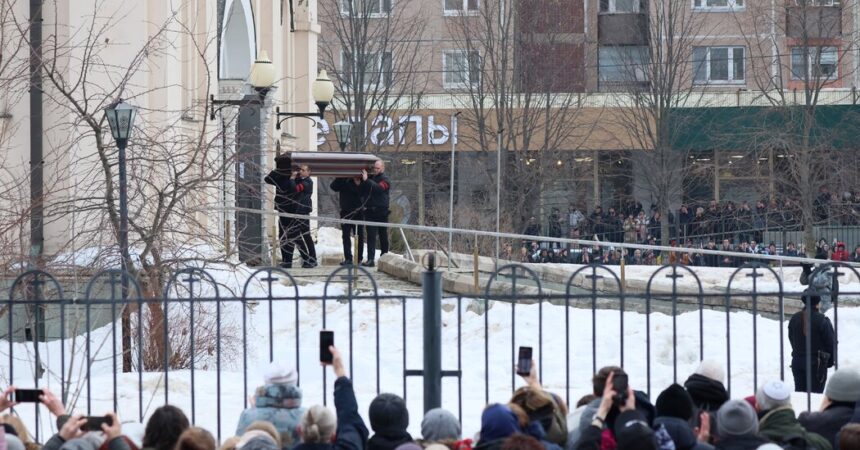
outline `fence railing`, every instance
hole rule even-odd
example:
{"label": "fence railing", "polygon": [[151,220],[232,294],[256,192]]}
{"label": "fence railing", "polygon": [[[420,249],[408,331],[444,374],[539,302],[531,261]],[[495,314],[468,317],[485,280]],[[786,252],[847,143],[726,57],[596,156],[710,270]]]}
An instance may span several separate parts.
{"label": "fence railing", "polygon": [[[248,407],[248,396],[262,381],[261,365],[273,360],[287,361],[296,368],[306,405],[330,401],[326,370],[318,367],[318,331],[335,330],[335,344],[344,351],[361,406],[383,391],[403,395],[416,418],[424,408],[419,376],[424,363],[422,332],[427,322],[421,296],[382,293],[372,273],[362,268],[338,268],[321,284],[301,286],[292,274],[280,268],[263,268],[252,272],[189,268],[174,272],[157,298],[143,298],[134,278],[128,296],[122,296],[119,271],[109,270],[92,277],[82,298],[68,297],[56,277],[37,270],[18,275],[1,306],[0,324],[8,341],[0,347],[0,380],[22,388],[47,387],[60,394],[67,404],[90,415],[114,409],[127,419],[144,420],[156,405],[172,402],[189,413],[190,420],[213,431],[220,438],[232,435],[240,410]],[[505,401],[518,384],[513,370],[519,345],[532,346],[541,382],[568,402],[591,392],[591,375],[603,365],[622,365],[630,375],[631,385],[653,397],[671,382],[683,382],[702,358],[724,361],[728,393],[749,395],[761,381],[785,377],[791,347],[786,344],[786,318],[799,308],[800,292],[787,292],[779,275],[769,267],[752,263],[734,271],[726,280],[724,292],[708,293],[694,270],[677,264],[655,268],[644,292],[628,292],[614,271],[604,265],[583,265],[571,273],[562,294],[543,291],[540,278],[526,266],[507,264],[490,275],[482,297],[443,296],[440,305],[441,385],[441,405],[459,414],[465,430],[476,431],[481,408],[490,401]],[[831,316],[837,337],[847,323],[856,327],[860,309],[843,307],[860,299],[860,274],[850,265],[833,264],[832,276],[842,280],[842,289],[833,298]],[[18,406],[18,413],[34,427],[37,441],[51,429],[50,420],[38,410]],[[131,373],[122,373],[123,352],[130,352],[134,365]],[[655,291],[651,282],[671,278],[671,289]],[[127,307],[131,314],[130,329],[122,330],[120,314]],[[584,276],[592,286],[574,288],[574,280]],[[130,338],[123,349],[123,333]],[[840,363],[839,345],[834,358]]]}

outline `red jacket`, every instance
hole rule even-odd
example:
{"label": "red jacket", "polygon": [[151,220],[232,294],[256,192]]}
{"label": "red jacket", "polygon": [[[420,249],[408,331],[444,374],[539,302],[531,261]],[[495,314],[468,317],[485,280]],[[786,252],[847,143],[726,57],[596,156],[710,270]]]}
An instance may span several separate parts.
{"label": "red jacket", "polygon": [[850,255],[846,249],[844,242],[838,242],[835,250],[832,254],[831,259],[834,261],[849,261],[849,257]]}

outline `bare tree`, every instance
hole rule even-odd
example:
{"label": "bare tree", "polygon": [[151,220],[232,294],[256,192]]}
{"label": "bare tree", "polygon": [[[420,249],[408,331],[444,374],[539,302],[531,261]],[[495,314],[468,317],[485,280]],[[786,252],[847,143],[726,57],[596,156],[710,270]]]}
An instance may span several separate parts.
{"label": "bare tree", "polygon": [[669,236],[670,205],[677,200],[686,187],[699,182],[695,166],[688,163],[690,147],[678,139],[678,131],[686,127],[677,112],[679,108],[695,106],[699,97],[694,88],[694,70],[691,60],[699,36],[710,33],[701,16],[694,13],[688,0],[654,0],[638,6],[648,14],[636,27],[640,38],[639,45],[620,45],[600,47],[600,89],[616,92],[617,103],[613,108],[612,118],[624,131],[632,149],[631,157],[636,173],[637,187],[649,195],[661,214],[661,235],[664,239]]}
{"label": "bare tree", "polygon": [[[541,208],[541,202],[535,201],[547,187],[546,180],[569,178],[568,165],[558,163],[580,147],[597,122],[580,123],[580,111],[587,98],[584,94],[586,45],[572,44],[565,39],[573,31],[567,28],[575,21],[546,2],[481,2],[473,9],[449,22],[449,30],[455,41],[455,51],[444,53],[444,83],[446,87],[461,91],[458,97],[462,109],[461,126],[474,129],[474,136],[462,136],[464,146],[485,154],[499,152],[501,172],[497,173],[495,164],[486,164],[487,175],[503,185],[500,201],[502,211],[519,212],[507,222],[518,232],[526,219]],[[563,62],[557,58],[558,54],[569,55]]]}
{"label": "bare tree", "polygon": [[419,0],[408,0],[393,2],[389,0],[338,0],[321,2],[320,23],[327,31],[320,45],[320,65],[335,74],[336,100],[332,106],[336,115],[353,123],[351,150],[359,152],[379,150],[382,146],[388,146],[396,151],[414,142],[415,138],[406,137],[408,121],[402,120],[396,123],[392,113],[396,110],[401,118],[407,118],[417,107],[427,85],[427,73],[421,69],[430,54],[422,44],[426,21],[423,13],[424,3]]}
{"label": "bare tree", "polygon": [[[757,121],[767,125],[753,130],[760,140],[752,150],[766,156],[770,164],[772,185],[769,191],[772,201],[777,191],[798,204],[806,251],[809,256],[816,254],[814,228],[827,212],[822,208],[829,200],[826,187],[835,186],[844,169],[837,147],[846,145],[845,136],[853,136],[860,127],[856,114],[845,110],[833,113],[833,93],[827,92],[829,88],[842,87],[857,76],[858,31],[846,16],[857,7],[854,2],[824,2],[801,0],[785,0],[768,5],[750,2],[750,19],[738,18],[747,46],[760,56],[749,59],[751,79],[762,94],[764,106]],[[841,114],[834,123],[833,114]]]}

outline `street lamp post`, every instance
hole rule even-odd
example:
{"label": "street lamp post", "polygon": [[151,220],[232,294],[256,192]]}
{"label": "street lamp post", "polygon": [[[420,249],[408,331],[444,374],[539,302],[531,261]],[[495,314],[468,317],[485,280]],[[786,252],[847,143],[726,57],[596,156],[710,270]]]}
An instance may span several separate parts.
{"label": "street lamp post", "polygon": [[136,108],[120,100],[114,104],[105,109],[105,115],[108,121],[112,135],[118,148],[120,225],[119,226],[119,243],[121,255],[121,281],[122,297],[124,310],[122,316],[123,372],[131,371],[130,336],[130,320],[125,303],[128,295],[128,264],[130,260],[128,245],[128,222],[127,189],[126,158],[126,149],[136,115]]}
{"label": "street lamp post", "polygon": [[353,125],[347,121],[339,121],[333,125],[333,126],[341,152],[344,152],[350,139]]}
{"label": "street lamp post", "polygon": [[291,112],[281,112],[279,107],[276,108],[276,114],[277,118],[276,129],[280,129],[282,122],[290,118],[299,117],[304,117],[310,119],[316,123],[317,119],[322,120],[326,109],[332,101],[334,94],[334,87],[333,83],[327,74],[326,70],[320,70],[317,78],[312,85],[312,95],[317,106],[319,112],[303,112],[299,113]]}
{"label": "street lamp post", "polygon": [[[213,95],[210,102],[210,120],[214,120],[216,111],[228,106],[238,106],[236,125],[235,179],[235,205],[242,210],[236,211],[234,215],[236,238],[236,247],[240,261],[253,265],[261,264],[264,259],[264,222],[262,213],[249,212],[245,210],[262,210],[263,204],[262,193],[265,189],[262,181],[263,153],[262,148],[266,116],[264,108],[268,94],[272,89],[275,79],[275,71],[272,63],[265,51],[260,51],[249,72],[248,83],[253,90],[239,99],[216,100]],[[225,234],[231,234],[229,221],[225,226]]]}
{"label": "street lamp post", "polygon": [[[458,117],[461,113],[461,111],[457,111],[452,118],[451,133],[451,159],[450,180],[449,187],[450,191],[449,206],[449,229],[453,229],[454,190],[455,182],[455,153],[456,149]],[[453,232],[449,230],[448,251],[448,270],[450,270],[451,263],[450,260],[452,257],[453,251],[452,247],[453,243]]]}

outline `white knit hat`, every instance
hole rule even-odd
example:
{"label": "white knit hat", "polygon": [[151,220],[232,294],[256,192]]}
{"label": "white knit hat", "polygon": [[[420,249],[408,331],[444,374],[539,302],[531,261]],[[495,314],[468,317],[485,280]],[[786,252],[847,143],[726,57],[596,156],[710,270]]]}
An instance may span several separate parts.
{"label": "white knit hat", "polygon": [[725,376],[725,371],[721,363],[713,359],[703,359],[700,363],[695,373],[719,382],[724,384]]}
{"label": "white knit hat", "polygon": [[297,382],[298,376],[295,370],[285,365],[273,361],[269,364],[264,373],[264,380],[265,384],[288,384],[295,385]]}

